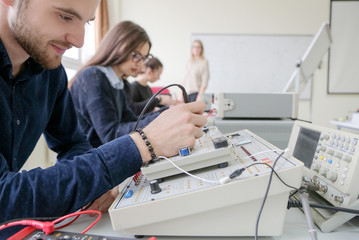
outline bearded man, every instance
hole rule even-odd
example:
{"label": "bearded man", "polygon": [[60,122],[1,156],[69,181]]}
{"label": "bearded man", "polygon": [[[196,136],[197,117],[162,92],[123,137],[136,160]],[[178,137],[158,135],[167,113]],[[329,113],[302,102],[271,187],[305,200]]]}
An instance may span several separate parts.
{"label": "bearded man", "polygon": [[[154,158],[153,154],[167,156],[175,155],[181,146],[193,146],[196,139],[203,135],[201,128],[207,122],[203,114],[206,105],[201,102],[180,105],[164,112],[143,130],[142,134],[146,135],[152,146],[151,152],[139,133],[135,132],[114,140],[95,149],[91,149],[78,124],[71,96],[67,88],[67,77],[61,62],[62,54],[71,47],[82,47],[84,38],[84,24],[94,19],[96,8],[101,0],[0,0],[0,157],[0,224],[11,219],[41,217],[57,217],[77,210],[98,198],[140,170],[142,164]],[[48,146],[58,154],[57,163],[53,166],[45,169],[37,168],[27,171],[19,171],[33,150],[41,134],[45,136]],[[13,227],[0,231],[0,239],[5,239],[20,229]]]}

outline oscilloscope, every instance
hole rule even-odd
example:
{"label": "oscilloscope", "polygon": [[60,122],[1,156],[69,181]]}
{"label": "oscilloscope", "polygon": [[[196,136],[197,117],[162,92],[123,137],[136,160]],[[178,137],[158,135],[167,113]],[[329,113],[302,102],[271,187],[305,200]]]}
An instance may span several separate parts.
{"label": "oscilloscope", "polygon": [[[326,204],[338,207],[342,207],[354,209],[359,209],[359,189],[358,185],[359,177],[359,149],[358,145],[359,136],[353,133],[345,132],[340,130],[328,128],[304,122],[296,121],[294,124],[288,146],[290,155],[303,162],[305,166],[304,171],[304,177],[308,178],[309,182],[317,186],[317,190],[313,192],[315,196],[319,195],[319,200],[324,199]],[[332,213],[324,212],[314,209],[310,209],[315,223],[324,232],[329,232],[357,215],[341,212]]]}
{"label": "oscilloscope", "polygon": [[[257,217],[270,178],[271,168],[261,163],[265,163],[271,166],[276,162],[275,169],[279,176],[289,185],[296,187],[301,185],[304,163],[290,156],[282,155],[282,151],[263,139],[248,130],[243,130],[224,135],[214,127],[210,127],[196,143],[190,154],[186,156],[178,156],[170,158],[171,162],[190,172],[191,176],[186,175],[174,167],[168,160],[164,159],[143,167],[141,173],[136,174],[125,186],[110,208],[109,212],[113,229],[129,234],[139,235],[172,236],[254,236]],[[273,176],[268,195],[261,217],[258,235],[263,236],[274,236],[282,234],[290,189],[281,182],[277,177]],[[224,184],[220,181],[227,177],[240,168],[246,168],[241,175]]]}

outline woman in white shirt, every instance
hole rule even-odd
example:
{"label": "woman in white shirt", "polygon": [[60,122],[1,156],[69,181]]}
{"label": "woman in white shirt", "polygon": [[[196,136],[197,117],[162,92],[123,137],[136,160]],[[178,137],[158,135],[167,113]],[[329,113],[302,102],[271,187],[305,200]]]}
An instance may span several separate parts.
{"label": "woman in white shirt", "polygon": [[201,96],[205,91],[208,85],[209,77],[209,67],[207,59],[204,56],[204,51],[202,42],[200,40],[196,40],[192,43],[191,54],[191,58],[188,62],[186,66],[186,72],[185,77],[182,83],[183,87],[186,89],[188,96],[190,102],[196,101],[201,99]]}

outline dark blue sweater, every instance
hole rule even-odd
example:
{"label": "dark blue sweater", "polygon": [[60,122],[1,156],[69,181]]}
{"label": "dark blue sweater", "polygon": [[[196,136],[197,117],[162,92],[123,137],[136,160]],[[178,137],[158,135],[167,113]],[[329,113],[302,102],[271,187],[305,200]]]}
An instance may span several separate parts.
{"label": "dark blue sweater", "polygon": [[[124,87],[123,80],[118,78],[111,67],[90,66],[82,70],[78,75],[71,87],[71,92],[81,126],[92,146],[96,147],[111,140],[129,133],[133,130],[137,120],[137,116],[130,108],[127,101]],[[141,128],[145,126],[160,114],[160,112],[146,114],[141,120],[139,124]]]}
{"label": "dark blue sweater", "polygon": [[[0,180],[0,223],[12,219],[21,218],[61,216],[79,209],[88,203],[96,199],[104,193],[138,171],[142,163],[139,151],[131,138],[127,135],[98,148],[88,151],[90,147],[78,124],[75,111],[71,97],[67,87],[67,77],[62,66],[52,70],[45,70],[30,58],[26,62],[25,68],[16,78],[12,77],[12,65],[3,44],[0,39]],[[29,171],[18,172],[28,158],[42,133],[51,149],[58,153],[58,161],[54,166],[46,169],[37,168]],[[11,228],[0,231],[0,239],[4,239],[18,229]],[[87,151],[85,155],[76,156]]]}

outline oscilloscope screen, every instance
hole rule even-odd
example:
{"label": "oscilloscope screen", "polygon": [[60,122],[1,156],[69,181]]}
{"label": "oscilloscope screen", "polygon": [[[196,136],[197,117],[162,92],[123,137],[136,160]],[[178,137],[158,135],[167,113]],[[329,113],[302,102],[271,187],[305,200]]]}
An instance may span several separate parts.
{"label": "oscilloscope screen", "polygon": [[293,154],[293,156],[304,163],[305,167],[310,168],[313,161],[313,159],[318,143],[321,134],[320,132],[305,128],[301,127],[298,135]]}

